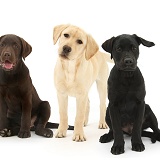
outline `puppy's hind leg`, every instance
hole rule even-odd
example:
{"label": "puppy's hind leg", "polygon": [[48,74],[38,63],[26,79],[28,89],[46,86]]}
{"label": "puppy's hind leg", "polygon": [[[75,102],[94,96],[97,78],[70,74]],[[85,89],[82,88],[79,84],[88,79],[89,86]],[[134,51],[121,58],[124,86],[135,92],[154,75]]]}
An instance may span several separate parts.
{"label": "puppy's hind leg", "polygon": [[156,141],[160,141],[160,129],[158,127],[158,123],[157,119],[155,115],[151,109],[149,105],[146,104],[145,107],[145,119],[146,117],[143,127],[146,128],[145,125],[146,123],[148,128],[149,126],[153,131],[153,133],[151,137],[151,140],[154,144]]}
{"label": "puppy's hind leg", "polygon": [[49,119],[50,115],[50,106],[48,102],[46,101],[42,101],[39,105],[39,109],[38,113],[36,126],[35,131],[36,134],[42,136],[49,138],[53,137],[53,133],[52,130],[51,130],[47,128],[45,128],[46,125]]}
{"label": "puppy's hind leg", "polygon": [[100,114],[99,127],[100,129],[104,129],[107,128],[107,125],[105,121],[106,111],[106,103],[107,89],[107,84],[106,86],[107,80],[102,82],[101,80],[96,80],[97,85],[97,89],[99,93],[100,103]]}

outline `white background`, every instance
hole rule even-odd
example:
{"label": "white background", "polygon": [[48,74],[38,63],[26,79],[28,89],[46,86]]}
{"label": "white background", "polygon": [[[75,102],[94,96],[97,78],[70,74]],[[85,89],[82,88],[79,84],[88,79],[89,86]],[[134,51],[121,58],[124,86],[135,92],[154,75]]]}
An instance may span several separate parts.
{"label": "white background", "polygon": [[[25,62],[29,69],[32,80],[34,85],[37,90],[39,95],[42,100],[48,100],[51,106],[52,113],[50,119],[53,122],[59,122],[58,104],[57,103],[56,92],[53,79],[54,75],[53,73],[57,57],[57,45],[53,46],[53,27],[60,24],[71,24],[79,26],[94,37],[99,46],[107,39],[120,34],[135,34],[147,40],[153,41],[156,45],[151,48],[140,46],[140,56],[138,61],[138,65],[142,72],[145,79],[147,93],[146,98],[146,103],[149,103],[156,115],[158,120],[160,121],[160,101],[159,103],[160,97],[159,93],[160,89],[160,78],[159,73],[160,63],[160,41],[159,37],[160,33],[160,25],[159,20],[160,12],[158,0],[135,0],[133,1],[125,0],[55,0],[0,0],[0,35],[9,34],[15,34],[23,38],[32,46],[33,50],[31,54],[26,58]],[[82,158],[85,160],[89,158],[94,159],[131,158],[141,159],[144,158],[151,158],[159,154],[160,146],[160,141],[153,145],[148,138],[142,138],[146,148],[145,152],[139,153],[131,151],[130,137],[125,137],[125,153],[116,157],[109,152],[113,142],[106,144],[102,144],[98,142],[100,136],[109,130],[97,130],[99,118],[99,101],[95,83],[90,91],[90,96],[91,106],[88,126],[84,128],[87,139],[87,142],[72,142],[72,131],[67,131],[67,137],[63,139],[57,139],[54,137],[50,139],[37,136],[32,131],[32,137],[27,139],[21,139],[17,137],[3,138],[0,137],[0,156],[9,159],[27,159],[31,158],[42,159],[78,159]],[[69,123],[73,125],[75,116],[75,98],[69,98]],[[111,69],[111,64],[108,65]],[[52,130],[55,134],[55,129]]]}

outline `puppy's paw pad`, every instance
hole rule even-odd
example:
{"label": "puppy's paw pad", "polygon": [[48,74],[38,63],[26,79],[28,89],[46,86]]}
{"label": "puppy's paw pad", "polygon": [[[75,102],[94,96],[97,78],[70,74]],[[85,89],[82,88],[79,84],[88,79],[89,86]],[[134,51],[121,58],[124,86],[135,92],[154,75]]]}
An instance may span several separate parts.
{"label": "puppy's paw pad", "polygon": [[111,151],[112,154],[117,155],[124,153],[124,146],[118,145],[116,146],[112,146]]}
{"label": "puppy's paw pad", "polygon": [[0,131],[0,136],[5,137],[10,137],[11,135],[11,130],[10,130],[6,128]]}
{"label": "puppy's paw pad", "polygon": [[72,139],[73,141],[80,142],[86,141],[86,137],[82,134],[74,134],[73,138]]}
{"label": "puppy's paw pad", "polygon": [[136,143],[132,144],[132,150],[134,151],[141,152],[145,150],[145,147],[143,143]]}
{"label": "puppy's paw pad", "polygon": [[53,137],[53,133],[52,130],[48,129],[45,129],[42,135],[43,136],[47,138],[52,138]]}

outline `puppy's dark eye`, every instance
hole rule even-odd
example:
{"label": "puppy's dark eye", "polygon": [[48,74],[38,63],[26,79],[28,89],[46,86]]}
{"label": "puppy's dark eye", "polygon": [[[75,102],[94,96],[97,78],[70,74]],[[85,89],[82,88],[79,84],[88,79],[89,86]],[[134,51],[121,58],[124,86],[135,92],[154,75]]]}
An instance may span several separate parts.
{"label": "puppy's dark eye", "polygon": [[6,44],[2,43],[1,42],[0,47],[5,47],[5,45]]}
{"label": "puppy's dark eye", "polygon": [[117,52],[122,52],[122,48],[118,46],[116,49]]}
{"label": "puppy's dark eye", "polygon": [[133,46],[132,47],[132,51],[136,51],[137,49],[137,47]]}
{"label": "puppy's dark eye", "polygon": [[79,40],[78,38],[77,43],[79,44],[83,44],[82,40]]}
{"label": "puppy's dark eye", "polygon": [[14,44],[13,47],[17,49],[19,48],[18,44]]}
{"label": "puppy's dark eye", "polygon": [[69,38],[69,34],[64,34],[64,37]]}

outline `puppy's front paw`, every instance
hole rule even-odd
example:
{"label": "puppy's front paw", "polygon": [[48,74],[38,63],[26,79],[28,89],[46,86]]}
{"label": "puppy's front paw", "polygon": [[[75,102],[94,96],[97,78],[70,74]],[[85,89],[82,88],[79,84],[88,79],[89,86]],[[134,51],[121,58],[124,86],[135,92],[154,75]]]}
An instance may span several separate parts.
{"label": "puppy's front paw", "polygon": [[11,130],[10,130],[6,128],[0,131],[0,136],[5,137],[10,137],[11,135]]}
{"label": "puppy's front paw", "polygon": [[124,153],[124,145],[113,145],[111,149],[111,153],[115,155],[118,155]]}
{"label": "puppy's front paw", "polygon": [[113,141],[113,133],[111,132],[107,133],[109,134],[105,134],[100,137],[99,142],[103,143],[107,143],[111,141],[112,139]]}
{"label": "puppy's front paw", "polygon": [[18,133],[18,137],[21,138],[27,138],[31,137],[30,131],[21,131]]}
{"label": "puppy's front paw", "polygon": [[55,137],[57,138],[61,138],[66,137],[66,134],[67,130],[62,130],[58,129],[56,132]]}
{"label": "puppy's front paw", "polygon": [[107,124],[105,123],[107,122],[99,122],[99,127],[97,128],[101,129],[105,129],[108,128]]}
{"label": "puppy's front paw", "polygon": [[132,150],[134,151],[141,152],[145,150],[145,147],[143,143],[133,143],[132,146]]}
{"label": "puppy's front paw", "polygon": [[77,142],[81,142],[86,141],[86,137],[85,136],[83,133],[74,133],[72,140]]}

